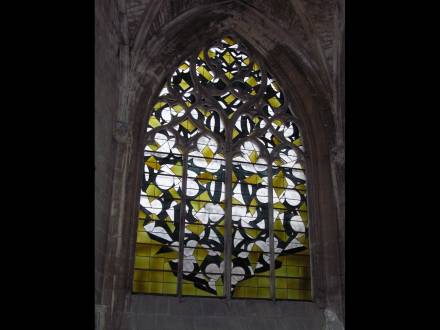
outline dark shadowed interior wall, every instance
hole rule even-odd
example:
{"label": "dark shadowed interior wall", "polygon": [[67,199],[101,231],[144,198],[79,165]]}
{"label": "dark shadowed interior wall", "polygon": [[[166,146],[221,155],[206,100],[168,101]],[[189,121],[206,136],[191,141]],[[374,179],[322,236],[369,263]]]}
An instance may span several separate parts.
{"label": "dark shadowed interior wall", "polygon": [[[345,250],[345,200],[344,167],[345,161],[344,46],[345,24],[343,0],[161,0],[95,0],[95,287],[96,329],[308,329],[343,329],[345,316]],[[293,103],[305,140],[308,156],[311,257],[313,302],[238,300],[228,301],[212,298],[184,298],[180,303],[176,297],[137,295],[131,293],[132,271],[135,237],[143,131],[148,113],[166,76],[189,54],[228,32],[234,32],[254,52],[258,55],[284,88]]]}

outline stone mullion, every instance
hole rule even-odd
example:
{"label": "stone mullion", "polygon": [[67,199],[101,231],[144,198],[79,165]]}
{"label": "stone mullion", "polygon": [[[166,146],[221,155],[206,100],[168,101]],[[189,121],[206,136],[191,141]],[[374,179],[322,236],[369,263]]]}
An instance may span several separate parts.
{"label": "stone mullion", "polygon": [[225,132],[226,136],[225,151],[226,171],[225,180],[225,211],[224,234],[224,293],[227,300],[231,300],[231,282],[232,260],[232,189],[232,152],[231,148],[232,144],[232,125],[230,120],[225,123]]}
{"label": "stone mullion", "polygon": [[182,174],[182,179],[181,202],[180,208],[179,229],[179,252],[178,263],[177,290],[177,294],[180,300],[182,296],[183,278],[183,269],[184,247],[185,229],[186,207],[186,195],[188,163],[188,151],[184,150],[183,154],[182,165],[183,169]]}
{"label": "stone mullion", "polygon": [[269,158],[268,165],[268,219],[269,239],[270,261],[270,292],[271,298],[274,302],[276,297],[275,290],[276,290],[275,285],[275,257],[274,246],[273,211],[273,183],[272,166],[272,162]]}

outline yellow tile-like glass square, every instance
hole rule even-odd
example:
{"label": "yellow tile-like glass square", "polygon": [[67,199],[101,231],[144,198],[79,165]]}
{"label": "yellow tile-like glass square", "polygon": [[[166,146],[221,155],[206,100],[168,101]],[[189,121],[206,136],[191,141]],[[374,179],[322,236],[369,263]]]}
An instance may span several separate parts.
{"label": "yellow tile-like glass square", "polygon": [[145,293],[148,293],[149,287],[148,283],[143,282],[139,282],[135,281],[133,283],[133,292],[137,293],[141,292]]}
{"label": "yellow tile-like glass square", "polygon": [[190,86],[183,78],[180,83],[179,84],[179,85],[184,91],[188,89]]}
{"label": "yellow tile-like glass square", "polygon": [[135,268],[140,269],[148,269],[149,265],[149,257],[145,257],[135,256]]}
{"label": "yellow tile-like glass square", "polygon": [[150,241],[148,234],[147,234],[144,229],[143,231],[138,231],[137,234],[137,240],[135,240],[139,243],[149,243]]}
{"label": "yellow tile-like glass square", "polygon": [[138,244],[140,243],[136,244],[136,248],[135,255],[138,256],[147,257],[151,255],[151,249],[149,245],[145,244]]}
{"label": "yellow tile-like glass square", "polygon": [[167,283],[177,283],[177,277],[170,271],[164,271],[163,274],[163,281]]}
{"label": "yellow tile-like glass square", "polygon": [[234,62],[235,60],[232,55],[228,52],[227,52],[223,55],[223,59],[228,63],[226,64],[230,64]]}
{"label": "yellow tile-like glass square", "polygon": [[149,291],[150,293],[154,293],[158,294],[163,293],[163,283],[157,282],[152,282],[150,283],[149,284]]}
{"label": "yellow tile-like glass square", "polygon": [[159,126],[161,126],[161,125],[158,119],[154,116],[150,116],[148,123],[151,127],[155,128]]}
{"label": "yellow tile-like glass square", "polygon": [[175,283],[163,283],[163,293],[166,294],[177,294],[177,284]]}
{"label": "yellow tile-like glass square", "polygon": [[162,271],[153,271],[149,270],[150,280],[152,282],[164,282],[164,272]]}
{"label": "yellow tile-like glass square", "polygon": [[233,77],[233,74],[230,72],[226,72],[225,75],[230,81]]}
{"label": "yellow tile-like glass square", "polygon": [[288,299],[297,300],[311,300],[311,298],[310,291],[305,291],[289,289],[287,290],[288,294]]}
{"label": "yellow tile-like glass square", "polygon": [[183,72],[184,71],[190,67],[185,63],[183,63],[179,66],[179,70],[180,68]]}
{"label": "yellow tile-like glass square", "polygon": [[168,261],[164,258],[160,257],[152,257],[150,261],[150,269],[161,270],[165,269],[164,268],[164,264]]}
{"label": "yellow tile-like glass square", "polygon": [[143,220],[138,220],[138,224],[137,231],[140,232],[145,231],[144,226],[144,220],[142,219]]}
{"label": "yellow tile-like glass square", "polygon": [[276,298],[279,299],[288,299],[288,293],[286,289],[276,289]]}
{"label": "yellow tile-like glass square", "polygon": [[270,298],[270,289],[268,288],[258,288],[258,292],[257,294],[258,298]]}
{"label": "yellow tile-like glass square", "polygon": [[254,87],[257,83],[257,82],[253,76],[252,76],[245,82],[252,87]]}
{"label": "yellow tile-like glass square", "polygon": [[275,97],[273,97],[269,99],[268,100],[269,104],[274,108],[278,108],[282,105],[281,104],[278,99],[278,98],[274,96]]}
{"label": "yellow tile-like glass square", "polygon": [[187,281],[183,281],[182,288],[182,294],[185,295],[194,295],[195,293],[195,288],[193,284],[193,283]]}
{"label": "yellow tile-like glass square", "polygon": [[200,65],[197,69],[198,72],[205,78],[209,81],[213,79],[213,77],[210,73],[205,67],[201,66]]}
{"label": "yellow tile-like glass square", "polygon": [[276,278],[275,283],[275,287],[278,289],[287,289],[287,279],[283,278]]}
{"label": "yellow tile-like glass square", "polygon": [[237,98],[233,95],[231,94],[227,96],[224,100],[227,104],[229,104],[235,100]]}
{"label": "yellow tile-like glass square", "polygon": [[258,281],[258,287],[270,287],[270,278],[268,277],[257,277]]}
{"label": "yellow tile-like glass square", "polygon": [[135,270],[134,273],[134,278],[133,276],[134,281],[144,281],[142,282],[148,281],[148,271],[140,270]]}
{"label": "yellow tile-like glass square", "polygon": [[258,298],[258,289],[255,287],[245,287],[245,294],[244,293],[243,297],[252,298]]}

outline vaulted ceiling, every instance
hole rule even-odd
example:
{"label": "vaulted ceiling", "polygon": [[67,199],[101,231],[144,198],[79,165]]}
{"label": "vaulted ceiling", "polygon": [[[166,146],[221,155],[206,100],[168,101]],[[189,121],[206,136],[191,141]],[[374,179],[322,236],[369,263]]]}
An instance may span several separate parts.
{"label": "vaulted ceiling", "polygon": [[[334,71],[334,65],[336,41],[341,39],[341,32],[344,28],[344,0],[234,0],[239,3],[255,8],[271,18],[275,22],[279,22],[287,30],[293,26],[300,26],[304,31],[304,36],[313,46],[318,48],[329,72]],[[214,3],[228,3],[234,1],[216,0],[126,0],[125,7],[129,44],[133,45],[141,25],[142,21],[151,16],[152,11],[160,17],[162,15],[164,20],[168,21],[198,6],[211,5]]]}

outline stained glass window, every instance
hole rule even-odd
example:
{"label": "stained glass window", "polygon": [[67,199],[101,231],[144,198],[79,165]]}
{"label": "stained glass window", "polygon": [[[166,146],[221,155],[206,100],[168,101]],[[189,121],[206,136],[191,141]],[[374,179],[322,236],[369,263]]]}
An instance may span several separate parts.
{"label": "stained glass window", "polygon": [[137,293],[162,294],[185,296],[212,296],[232,298],[311,300],[306,185],[301,134],[294,121],[285,96],[276,80],[252,58],[247,48],[228,35],[181,63],[165,83],[153,108],[147,124],[144,154],[144,172],[142,182],[135,257],[133,291]]}

